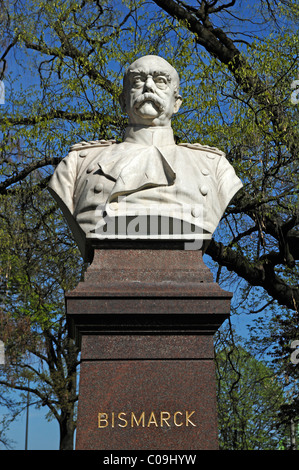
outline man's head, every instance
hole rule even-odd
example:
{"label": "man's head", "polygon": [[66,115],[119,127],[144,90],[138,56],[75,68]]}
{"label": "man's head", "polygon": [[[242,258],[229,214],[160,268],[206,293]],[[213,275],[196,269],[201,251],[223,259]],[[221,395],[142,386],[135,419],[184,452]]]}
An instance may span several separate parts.
{"label": "man's head", "polygon": [[125,72],[123,84],[123,90],[119,100],[123,111],[127,113],[129,117],[129,124],[134,125],[163,126],[170,126],[172,115],[177,112],[181,104],[182,99],[179,93],[179,77],[175,69],[165,60],[158,56],[152,55],[148,55],[138,59],[131,64]]}

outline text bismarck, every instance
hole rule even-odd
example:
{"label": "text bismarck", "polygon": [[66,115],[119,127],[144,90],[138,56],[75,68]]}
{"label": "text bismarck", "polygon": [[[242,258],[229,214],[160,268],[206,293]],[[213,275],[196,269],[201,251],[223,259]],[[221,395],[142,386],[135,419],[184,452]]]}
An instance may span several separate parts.
{"label": "text bismarck", "polygon": [[154,412],[152,411],[147,413],[143,411],[138,413],[133,411],[131,412],[98,412],[98,428],[105,428],[109,427],[113,428],[117,427],[121,428],[134,427],[169,427],[173,426],[178,427],[196,427],[197,425],[195,421],[195,411],[176,411],[172,413],[167,411]]}

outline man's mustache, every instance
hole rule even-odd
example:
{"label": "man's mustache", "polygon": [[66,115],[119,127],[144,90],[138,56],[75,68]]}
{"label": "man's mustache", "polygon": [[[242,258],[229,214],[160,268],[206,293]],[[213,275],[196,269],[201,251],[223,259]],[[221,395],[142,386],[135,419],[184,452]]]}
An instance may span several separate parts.
{"label": "man's mustache", "polygon": [[153,93],[147,92],[136,98],[136,99],[134,102],[134,106],[135,108],[139,108],[145,100],[146,101],[152,101],[155,105],[156,103],[157,107],[161,110],[164,110],[165,106],[165,104],[164,100],[163,100]]}

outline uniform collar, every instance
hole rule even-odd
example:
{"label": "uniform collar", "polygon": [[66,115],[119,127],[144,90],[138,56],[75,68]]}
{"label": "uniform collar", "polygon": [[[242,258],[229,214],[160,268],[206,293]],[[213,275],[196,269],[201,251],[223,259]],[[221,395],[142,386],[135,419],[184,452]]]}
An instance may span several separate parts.
{"label": "uniform collar", "polygon": [[125,131],[124,142],[126,142],[144,145],[153,145],[157,147],[168,145],[175,145],[173,131],[171,127],[154,127],[132,126],[128,126]]}

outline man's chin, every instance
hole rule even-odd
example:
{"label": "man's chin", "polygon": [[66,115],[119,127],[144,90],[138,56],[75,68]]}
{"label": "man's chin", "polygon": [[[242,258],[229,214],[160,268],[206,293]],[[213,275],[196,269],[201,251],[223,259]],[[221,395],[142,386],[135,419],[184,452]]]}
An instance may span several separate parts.
{"label": "man's chin", "polygon": [[135,109],[136,115],[137,113],[140,117],[141,116],[157,117],[161,114],[161,110],[158,107],[158,106],[151,102],[145,102],[136,108]]}
{"label": "man's chin", "polygon": [[137,121],[141,121],[145,123],[150,123],[156,120],[160,120],[159,119],[161,115],[160,113],[139,112],[141,113],[137,112],[136,111]]}

